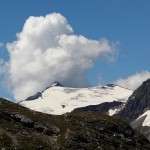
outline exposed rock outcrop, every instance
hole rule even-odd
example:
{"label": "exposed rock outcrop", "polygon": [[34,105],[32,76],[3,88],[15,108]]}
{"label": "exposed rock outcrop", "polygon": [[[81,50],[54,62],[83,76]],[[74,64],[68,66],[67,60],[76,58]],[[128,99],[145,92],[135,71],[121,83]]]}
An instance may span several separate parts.
{"label": "exposed rock outcrop", "polygon": [[74,109],[73,113],[74,112],[79,112],[88,111],[104,114],[109,114],[109,110],[112,109],[119,109],[120,108],[121,109],[122,108],[124,103],[122,102],[116,101],[112,101],[114,102],[105,102],[101,104],[97,105],[92,105],[84,107]]}
{"label": "exposed rock outcrop", "polygon": [[[116,115],[114,116],[116,116],[128,123],[131,124],[132,127],[137,130],[143,134],[150,140],[150,126],[149,127],[148,123],[145,125],[143,124],[146,118],[150,114],[144,115],[143,114],[149,110],[150,110],[150,79],[146,80],[148,81],[143,82],[141,86],[135,90],[131,96],[129,98],[124,108]],[[149,123],[150,124],[150,120]]]}
{"label": "exposed rock outcrop", "polygon": [[131,95],[126,103],[126,104],[123,110],[118,113],[117,116],[128,123],[130,123],[136,119],[145,112],[145,111],[150,109],[150,79],[146,80],[148,81],[143,82],[143,83],[138,89],[134,91],[132,95]]}

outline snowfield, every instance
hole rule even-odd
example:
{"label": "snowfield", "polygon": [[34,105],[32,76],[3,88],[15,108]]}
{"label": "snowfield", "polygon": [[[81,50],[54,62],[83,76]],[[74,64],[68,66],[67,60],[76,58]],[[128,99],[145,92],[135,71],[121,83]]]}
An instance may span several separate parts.
{"label": "snowfield", "polygon": [[[57,86],[52,86],[44,91],[42,92],[41,97],[38,98],[33,100],[25,100],[18,103],[33,110],[34,110],[50,114],[60,115],[65,113],[73,111],[76,108],[83,107],[91,105],[95,105],[100,104],[105,102],[109,102],[118,101],[126,102],[128,98],[133,92],[133,91],[116,85],[110,86],[97,87],[85,88],[73,88]],[[110,112],[111,115],[114,112]]]}

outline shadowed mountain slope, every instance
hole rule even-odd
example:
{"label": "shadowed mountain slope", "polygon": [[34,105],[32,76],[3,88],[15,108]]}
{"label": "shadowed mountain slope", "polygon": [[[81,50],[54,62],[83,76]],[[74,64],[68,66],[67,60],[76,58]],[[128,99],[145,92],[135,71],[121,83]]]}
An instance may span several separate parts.
{"label": "shadowed mountain slope", "polygon": [[136,119],[145,112],[145,111],[150,109],[150,79],[146,80],[148,81],[143,82],[143,84],[138,88],[133,93],[129,98],[123,110],[119,112],[117,116],[118,116],[123,120],[129,123],[135,120]]}
{"label": "shadowed mountain slope", "polygon": [[148,150],[150,147],[150,142],[144,137],[140,134],[133,130],[131,127],[117,119],[106,115],[100,115],[95,113],[89,112],[76,112],[58,116],[54,115],[50,115],[34,111],[24,107],[18,105],[3,99],[0,99],[0,149],[11,150],[15,149],[22,150],[32,149],[33,150],[76,150],[78,149],[91,150],[95,149],[100,150],[117,150],[129,149],[136,150],[141,149]]}
{"label": "shadowed mountain slope", "polygon": [[141,86],[135,90],[131,96],[129,98],[125,106],[116,116],[130,124],[131,124],[132,127],[137,130],[143,134],[150,140],[150,79],[146,80],[148,81],[143,82]]}

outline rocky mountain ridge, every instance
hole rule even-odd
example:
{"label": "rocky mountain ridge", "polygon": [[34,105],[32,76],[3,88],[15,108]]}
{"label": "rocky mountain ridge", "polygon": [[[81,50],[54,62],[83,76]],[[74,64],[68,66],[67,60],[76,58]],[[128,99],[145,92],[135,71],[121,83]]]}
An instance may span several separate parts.
{"label": "rocky mountain ridge", "polygon": [[75,112],[81,112],[85,111],[83,112],[87,112],[91,111],[89,112],[94,112],[102,114],[107,114],[111,116],[115,114],[123,108],[124,104],[123,102],[118,102],[120,101],[116,102],[118,101],[114,101],[112,102],[105,102],[101,104],[95,105],[91,105],[84,107],[77,108],[72,111]]}
{"label": "rocky mountain ridge", "polygon": [[150,140],[150,79],[149,79],[144,82],[143,82],[141,86],[137,88],[129,98],[125,106],[116,116],[125,121],[129,124],[131,124],[131,126],[142,133]]}
{"label": "rocky mountain ridge", "polygon": [[[108,111],[112,108],[115,109],[114,103],[115,105],[116,103],[116,109],[120,110],[119,109],[118,104],[122,104],[124,104],[133,91],[113,84],[109,84],[105,86],[100,87],[80,88],[75,88],[63,87],[60,83],[56,83],[51,86],[42,92],[38,92],[36,95],[28,97],[26,100],[19,102],[19,104],[34,110],[46,113],[58,115],[73,111],[75,109],[82,107],[86,107],[92,105],[99,105],[105,103],[107,107]],[[123,107],[120,105],[120,109],[121,108]],[[110,105],[109,107],[107,106]]]}

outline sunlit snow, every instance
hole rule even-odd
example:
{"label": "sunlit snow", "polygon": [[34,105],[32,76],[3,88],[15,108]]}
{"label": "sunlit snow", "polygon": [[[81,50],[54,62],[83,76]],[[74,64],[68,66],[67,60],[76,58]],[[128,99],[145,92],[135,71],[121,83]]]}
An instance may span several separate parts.
{"label": "sunlit snow", "polygon": [[112,116],[118,112],[118,109],[110,109],[108,114],[111,116]]}
{"label": "sunlit snow", "polygon": [[64,114],[64,113],[73,111],[75,108],[84,107],[90,105],[95,105],[100,104],[104,102],[123,101],[126,101],[128,98],[133,92],[132,90],[126,89],[119,86],[110,87],[108,86],[101,87],[81,88],[73,88],[53,86],[47,89],[42,93],[42,97],[37,98],[39,99],[31,100],[27,101],[27,100],[20,102],[20,104],[34,110],[46,113],[58,115]]}

